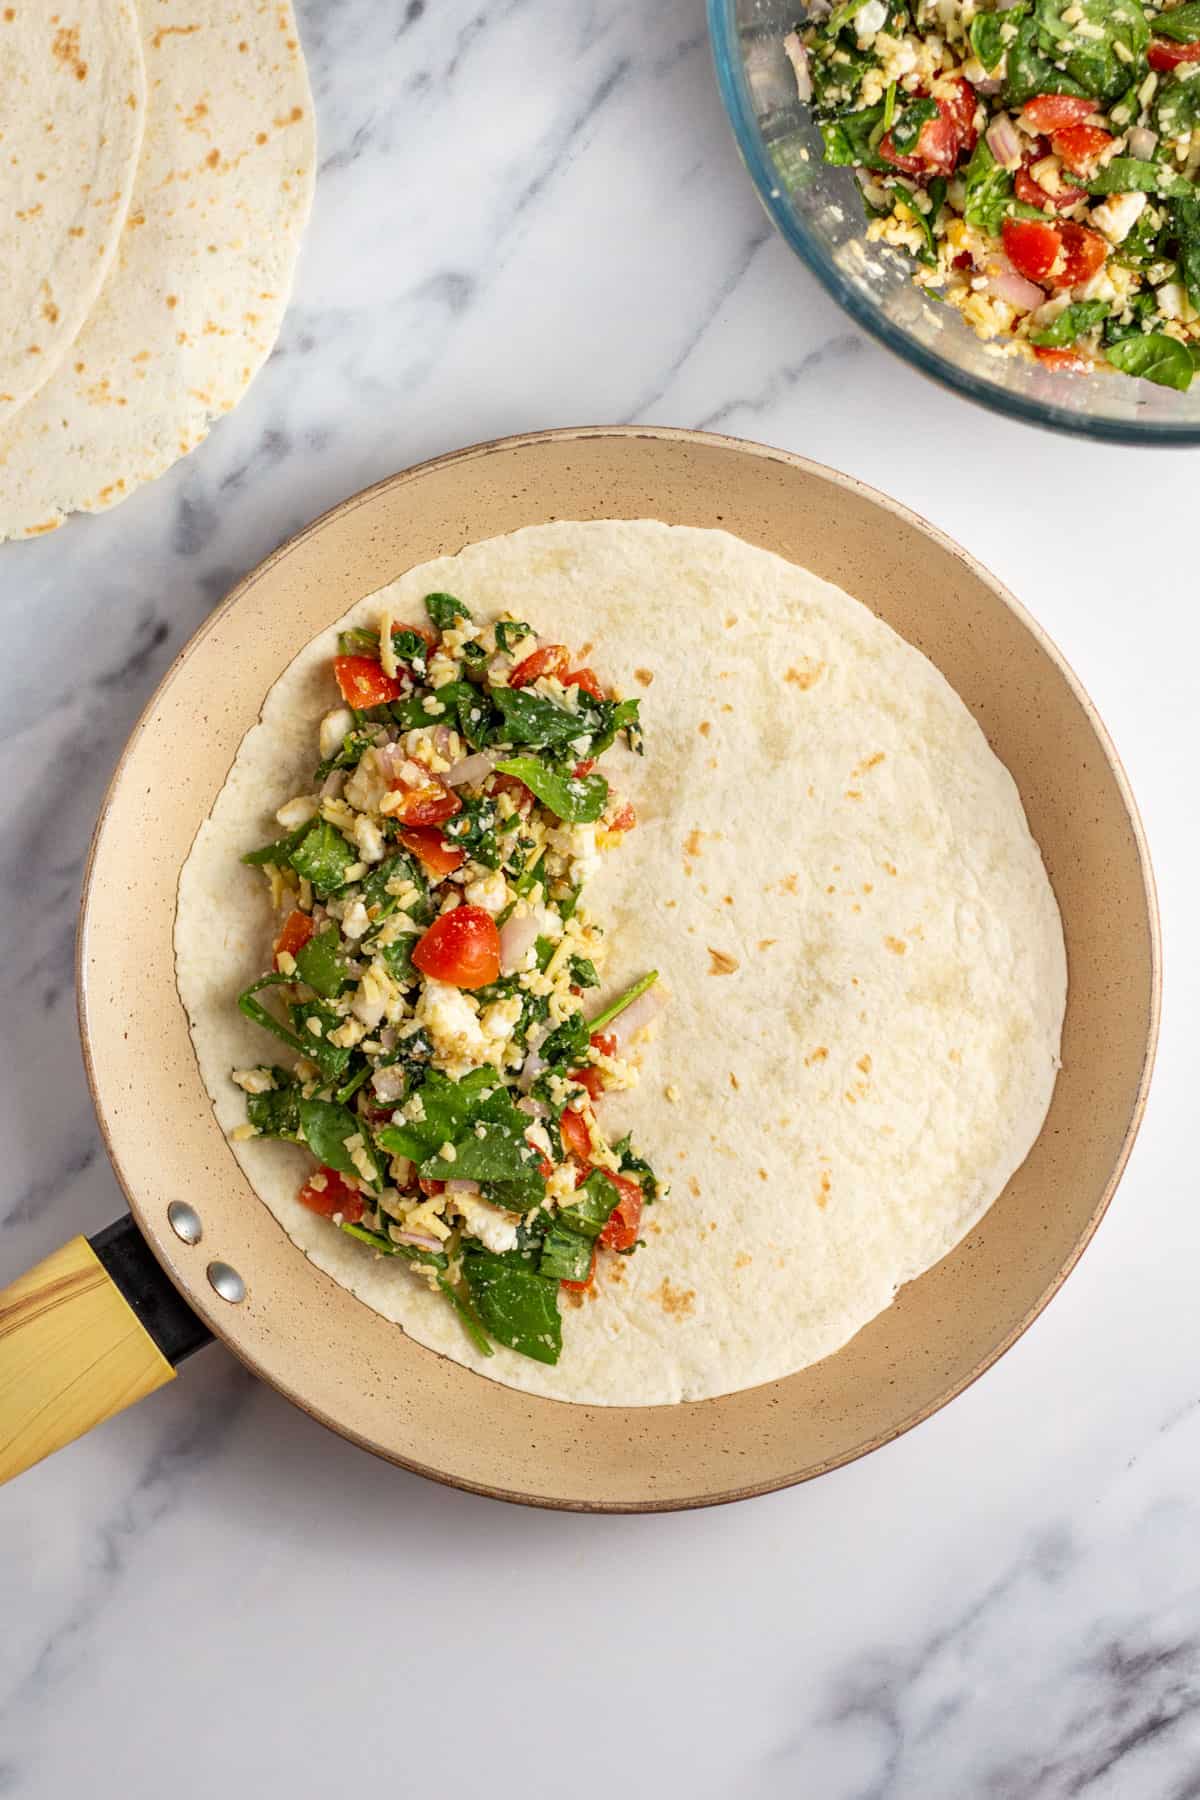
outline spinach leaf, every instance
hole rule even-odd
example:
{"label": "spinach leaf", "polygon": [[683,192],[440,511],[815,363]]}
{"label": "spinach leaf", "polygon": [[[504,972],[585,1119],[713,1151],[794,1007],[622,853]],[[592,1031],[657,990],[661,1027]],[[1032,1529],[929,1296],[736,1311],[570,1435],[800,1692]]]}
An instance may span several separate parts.
{"label": "spinach leaf", "polygon": [[1003,103],[1010,108],[1019,107],[1036,95],[1048,93],[1083,95],[1085,90],[1070,74],[1059,68],[1042,50],[1038,19],[1028,16],[1019,24],[1016,40],[1009,46],[1006,66],[1007,72]]}
{"label": "spinach leaf", "polygon": [[[1055,16],[1067,35],[1058,37],[1057,60],[1065,60],[1066,69],[1088,96],[1109,104],[1119,99],[1129,84],[1131,69],[1144,59],[1151,33],[1138,0],[1038,0],[1037,16],[1045,31],[1051,18]],[[1080,24],[1067,26],[1064,15],[1072,10],[1080,4],[1084,16]],[[1127,54],[1123,57],[1117,53],[1118,44]],[[1050,42],[1059,34],[1051,33]],[[1087,35],[1098,30],[1099,36]]]}
{"label": "spinach leaf", "polygon": [[645,1201],[651,1204],[659,1197],[663,1187],[648,1161],[633,1152],[631,1148],[631,1133],[627,1135],[612,1147],[620,1159],[620,1172],[636,1178],[641,1185]]}
{"label": "spinach leaf", "polygon": [[494,1349],[488,1336],[470,1303],[450,1280],[444,1275],[438,1278],[438,1288],[456,1312],[468,1337],[478,1352],[487,1357],[494,1355]]}
{"label": "spinach leaf", "polygon": [[419,939],[420,933],[404,934],[385,946],[376,947],[375,952],[393,977],[403,986],[415,979],[416,973],[412,960],[412,951]]}
{"label": "spinach leaf", "polygon": [[447,630],[459,619],[471,621],[473,616],[468,608],[454,596],[446,593],[433,593],[425,596],[424,603],[430,621],[439,632]]}
{"label": "spinach leaf", "polygon": [[534,757],[519,757],[497,764],[498,771],[520,779],[558,818],[571,823],[591,822],[598,819],[608,799],[609,785],[604,777],[594,773],[583,777],[567,776],[557,773]]}
{"label": "spinach leaf", "polygon": [[[298,1107],[300,1127],[305,1140],[319,1162],[340,1172],[358,1177],[359,1171],[345,1147],[345,1140],[357,1134],[362,1135],[371,1155],[370,1144],[361,1121],[346,1107],[337,1103],[318,1099],[301,1099]],[[376,1162],[376,1184],[379,1178],[378,1166]]]}
{"label": "spinach leaf", "polygon": [[639,717],[640,701],[635,698],[619,701],[597,700],[584,689],[578,689],[579,718],[583,721],[583,731],[590,738],[589,755],[597,758],[614,742],[617,735],[623,733],[630,749],[639,754],[643,752],[643,735]]}
{"label": "spinach leaf", "polygon": [[658,980],[658,970],[651,970],[637,980],[589,1023],[589,1032],[595,1032],[601,1030],[651,987]]}
{"label": "spinach leaf", "polygon": [[1189,135],[1200,123],[1200,65],[1184,65],[1187,72],[1179,71],[1160,88],[1155,98],[1153,115],[1155,127],[1161,136],[1173,139]]}
{"label": "spinach leaf", "polygon": [[572,985],[585,989],[599,986],[599,978],[593,962],[589,959],[573,955],[569,960],[569,972]]}
{"label": "spinach leaf", "polygon": [[621,1199],[619,1191],[603,1170],[595,1169],[575,1192],[571,1205],[560,1210],[559,1218],[569,1229],[590,1239],[597,1238]]}
{"label": "spinach leaf", "polygon": [[259,979],[240,994],[237,1001],[238,1009],[248,1018],[270,1032],[294,1050],[306,1056],[310,1054],[309,1044],[293,1031],[284,1026],[256,997],[263,988],[290,985],[289,978],[280,974],[270,974]]}
{"label": "spinach leaf", "polygon": [[1175,339],[1161,333],[1153,332],[1144,335],[1125,337],[1106,351],[1108,362],[1123,372],[1183,392],[1190,386],[1194,371],[1191,357],[1186,347]]}
{"label": "spinach leaf", "polygon": [[939,109],[933,99],[921,98],[912,101],[902,108],[892,128],[892,142],[896,150],[906,154],[912,151],[916,145],[924,124],[939,117]]}
{"label": "spinach leaf", "polygon": [[339,1228],[347,1235],[371,1247],[380,1255],[395,1256],[411,1262],[444,1270],[448,1267],[448,1259],[445,1253],[428,1251],[414,1245],[398,1244],[388,1236],[356,1223],[343,1222]]}
{"label": "spinach leaf", "polygon": [[556,1364],[561,1353],[562,1334],[557,1282],[540,1275],[520,1256],[499,1257],[489,1253],[472,1254],[463,1258],[463,1275],[480,1319],[499,1342],[541,1363]]}
{"label": "spinach leaf", "polygon": [[565,1063],[571,1066],[577,1065],[589,1046],[591,1027],[580,1011],[572,1014],[547,1036],[540,1048],[539,1055],[547,1066],[553,1068]]}
{"label": "spinach leaf", "polygon": [[532,840],[520,838],[511,853],[507,865],[513,877],[513,885],[517,895],[526,896],[540,883],[544,883],[544,853],[538,855],[534,861],[527,866],[522,865],[521,859],[533,848]]}
{"label": "spinach leaf", "polygon": [[368,731],[356,726],[346,733],[337,752],[319,763],[312,776],[313,788],[319,787],[335,769],[355,767],[374,740]]}
{"label": "spinach leaf", "polygon": [[[1150,319],[1157,313],[1157,300],[1153,290],[1144,290],[1131,298],[1122,309],[1121,314],[1113,314],[1105,322],[1102,339],[1105,348],[1126,338],[1143,335],[1148,328]],[[1122,315],[1127,312],[1133,315],[1127,322],[1122,322]]]}
{"label": "spinach leaf", "polygon": [[511,654],[514,648],[525,638],[535,635],[531,627],[525,622],[513,620],[500,620],[495,627],[495,636],[498,649],[507,654]]}
{"label": "spinach leaf", "polygon": [[309,832],[311,821],[306,821],[303,825],[280,838],[256,850],[244,854],[241,858],[242,863],[249,866],[260,866],[272,864],[279,868],[289,866],[292,851]]}
{"label": "spinach leaf", "polygon": [[877,155],[876,145],[882,133],[882,122],[885,102],[880,101],[869,107],[841,115],[820,125],[826,162],[838,166],[859,165],[878,170],[886,170],[892,167]]}
{"label": "spinach leaf", "polygon": [[964,217],[967,223],[993,236],[998,235],[1013,191],[1013,178],[997,161],[981,135],[963,174],[964,190]]}
{"label": "spinach leaf", "polygon": [[271,1070],[276,1086],[266,1093],[246,1095],[246,1108],[248,1120],[262,1136],[301,1142],[299,1111],[300,1087],[285,1069],[276,1066]]}
{"label": "spinach leaf", "polygon": [[1200,194],[1187,198],[1176,199],[1171,206],[1171,225],[1176,241],[1176,254],[1180,274],[1189,297],[1194,305],[1200,305]]}
{"label": "spinach leaf", "polygon": [[309,939],[295,954],[296,969],[300,978],[321,997],[329,999],[336,998],[347,978],[344,960],[340,950],[340,934],[336,925],[331,925]]}
{"label": "spinach leaf", "polygon": [[423,1113],[421,1118],[388,1125],[376,1133],[376,1142],[390,1154],[401,1154],[420,1164],[435,1156],[445,1142],[455,1143],[474,1121],[503,1117],[506,1108],[516,1110],[495,1070],[480,1068],[473,1071],[457,1083],[438,1071],[429,1069],[415,1091],[420,1097]]}
{"label": "spinach leaf", "polygon": [[498,868],[503,859],[497,836],[497,817],[495,799],[490,796],[471,796],[459,790],[462,811],[442,826],[443,835],[465,851],[468,857],[492,869]]}
{"label": "spinach leaf", "polygon": [[1036,345],[1059,348],[1070,346],[1108,316],[1109,308],[1106,302],[1097,300],[1073,303],[1064,309],[1047,328],[1029,334],[1029,341]]}
{"label": "spinach leaf", "polygon": [[1016,8],[1002,14],[981,12],[976,15],[969,28],[969,37],[972,50],[976,58],[989,73],[997,69],[1004,55],[1007,42],[1003,28],[1005,20],[1016,24]]}
{"label": "spinach leaf", "polygon": [[450,682],[432,693],[412,696],[393,703],[390,710],[392,716],[405,730],[446,723],[456,729],[472,748],[477,749],[489,742],[493,734],[494,711],[486,695],[467,681]]}
{"label": "spinach leaf", "polygon": [[903,182],[897,180],[894,187],[904,196],[905,206],[910,218],[922,234],[924,242],[921,250],[917,252],[917,259],[928,266],[935,266],[937,261],[937,247],[933,228],[944,199],[947,184],[944,178],[936,177],[929,184],[928,190],[930,205],[928,213],[923,212],[918,202],[918,195]]}
{"label": "spinach leaf", "polygon": [[[344,1074],[352,1055],[351,1050],[329,1043],[328,1033],[338,1028],[343,1022],[339,1014],[318,999],[293,1004],[289,1009],[293,1025],[304,1054],[317,1065],[325,1082],[333,1081]],[[320,1026],[319,1032],[311,1031],[308,1022],[311,1018]]]}
{"label": "spinach leaf", "polygon": [[570,1229],[560,1222],[552,1224],[544,1239],[538,1264],[539,1274],[544,1277],[581,1283],[589,1280],[595,1251],[593,1239]]}
{"label": "spinach leaf", "polygon": [[1156,33],[1179,42],[1190,43],[1200,39],[1200,0],[1189,0],[1184,4],[1171,10],[1158,12],[1155,17],[1154,28]]}
{"label": "spinach leaf", "polygon": [[544,1195],[544,1181],[538,1171],[540,1153],[526,1141],[525,1133],[529,1125],[527,1117],[510,1104],[510,1117],[479,1122],[453,1143],[454,1160],[444,1160],[437,1154],[420,1163],[420,1173],[427,1179],[444,1181],[471,1180],[481,1183],[504,1182],[532,1186],[533,1200],[523,1201],[519,1210],[525,1210]]}
{"label": "spinach leaf", "polygon": [[503,741],[538,748],[563,745],[586,734],[586,728],[579,715],[542,696],[525,689],[497,688],[492,691],[493,700],[504,718],[501,733]]}
{"label": "spinach leaf", "polygon": [[1089,194],[1108,194],[1140,191],[1175,198],[1189,198],[1196,192],[1194,184],[1159,163],[1130,157],[1115,157],[1105,167],[1098,169],[1086,186]]}
{"label": "spinach leaf", "polygon": [[302,838],[291,850],[289,859],[292,867],[301,877],[308,879],[319,897],[324,898],[345,884],[347,871],[358,861],[358,854],[328,820],[315,818]]}
{"label": "spinach leaf", "polygon": [[[409,626],[393,625],[391,634],[394,653],[399,661],[410,666],[419,676],[425,676],[429,651],[425,639]],[[365,628],[352,628],[339,633],[339,652],[345,655],[363,655],[379,660],[380,641],[378,631]]]}
{"label": "spinach leaf", "polygon": [[361,883],[361,897],[376,926],[397,911],[399,903],[395,894],[388,892],[389,884],[402,885],[404,881],[411,882],[417,890],[418,898],[410,903],[406,909],[415,922],[422,925],[431,922],[435,910],[429,896],[425,877],[417,859],[402,851],[397,851],[372,869]]}

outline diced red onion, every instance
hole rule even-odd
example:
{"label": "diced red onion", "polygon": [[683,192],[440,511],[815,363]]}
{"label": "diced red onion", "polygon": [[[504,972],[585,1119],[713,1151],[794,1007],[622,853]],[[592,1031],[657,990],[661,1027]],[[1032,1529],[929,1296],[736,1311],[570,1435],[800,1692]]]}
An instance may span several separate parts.
{"label": "diced red onion", "polygon": [[518,1086],[522,1093],[526,1093],[533,1082],[546,1066],[539,1054],[540,1047],[551,1029],[548,1025],[544,1025],[531,1032],[528,1042],[526,1058],[518,1077]]}
{"label": "diced red onion", "polygon": [[443,724],[439,724],[433,730],[433,744],[438,756],[445,760],[450,758],[452,751],[452,735],[449,727]]}
{"label": "diced red onion", "polygon": [[[371,1076],[371,1086],[378,1100],[386,1104],[403,1098],[406,1086],[406,1078],[402,1066],[398,1064],[390,1064],[379,1069]],[[393,1029],[392,1034],[394,1040],[395,1033]]]}
{"label": "diced red onion", "polygon": [[1005,85],[1004,81],[997,77],[988,77],[982,80],[971,83],[977,95],[990,97],[1002,91]]}
{"label": "diced red onion", "polygon": [[544,1103],[528,1095],[524,1095],[521,1099],[516,1102],[517,1109],[536,1122],[542,1121],[548,1115],[548,1110]]}
{"label": "diced red onion", "polygon": [[435,1236],[405,1229],[400,1229],[389,1234],[395,1243],[438,1252],[442,1247],[441,1243]]}
{"label": "diced red onion", "polygon": [[1152,160],[1158,141],[1158,134],[1147,127],[1137,127],[1129,133],[1128,144],[1130,157],[1142,160]]}
{"label": "diced red onion", "polygon": [[794,31],[785,37],[783,47],[794,71],[798,96],[802,103],[809,101],[812,96],[812,84],[808,60],[808,51]]}
{"label": "diced red onion", "polygon": [[395,1047],[398,1040],[398,1035],[394,1026],[388,1025],[381,1030],[378,1035],[382,1049],[386,1052],[391,1052]]}
{"label": "diced red onion", "polygon": [[987,145],[998,163],[1006,165],[1020,160],[1022,152],[1021,144],[1011,117],[1002,111],[991,123],[986,134]]}
{"label": "diced red onion", "polygon": [[410,759],[402,744],[391,742],[376,747],[376,762],[385,779],[398,780],[402,768]]}
{"label": "diced red onion", "polygon": [[337,798],[341,796],[347,777],[347,771],[343,769],[338,769],[330,772],[321,786],[320,793],[322,799]]}
{"label": "diced red onion", "polygon": [[471,1180],[451,1180],[446,1182],[445,1189],[446,1193],[453,1196],[465,1194],[478,1194],[480,1190],[479,1182]]}
{"label": "diced red onion", "polygon": [[535,914],[528,912],[522,915],[512,915],[501,928],[499,942],[501,971],[505,976],[520,970],[529,951],[539,935],[539,923]]}
{"label": "diced red onion", "polygon": [[618,1049],[628,1044],[637,1033],[651,1023],[668,1004],[669,995],[656,983],[635,1000],[604,1030],[616,1040]]}
{"label": "diced red onion", "polygon": [[1003,12],[1010,10],[1015,6],[1020,4],[1020,0],[997,0],[996,11]]}
{"label": "diced red onion", "polygon": [[481,782],[490,774],[497,763],[511,753],[502,749],[474,753],[457,763],[442,777],[449,787]]}
{"label": "diced red onion", "polygon": [[1007,262],[988,275],[987,291],[994,297],[1003,301],[1024,312],[1032,311],[1043,303],[1046,297],[1042,289],[1020,275]]}

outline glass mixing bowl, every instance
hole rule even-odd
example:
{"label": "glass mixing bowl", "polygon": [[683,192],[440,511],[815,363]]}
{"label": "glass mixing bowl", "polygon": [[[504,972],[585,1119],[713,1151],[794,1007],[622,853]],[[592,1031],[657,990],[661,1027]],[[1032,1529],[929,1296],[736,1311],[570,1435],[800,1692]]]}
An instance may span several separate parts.
{"label": "glass mixing bowl", "polygon": [[802,0],[708,0],[708,14],[719,86],[743,157],[767,211],[795,252],[853,318],[915,367],[981,404],[1016,418],[1097,439],[1138,444],[1200,444],[1200,376],[1186,394],[1104,370],[1088,375],[1055,373],[1020,355],[1004,355],[1000,342],[984,344],[955,311],[928,298],[911,281],[911,263],[865,239],[866,219],[852,171],[822,162],[820,134],[800,100],[781,42],[803,12]]}

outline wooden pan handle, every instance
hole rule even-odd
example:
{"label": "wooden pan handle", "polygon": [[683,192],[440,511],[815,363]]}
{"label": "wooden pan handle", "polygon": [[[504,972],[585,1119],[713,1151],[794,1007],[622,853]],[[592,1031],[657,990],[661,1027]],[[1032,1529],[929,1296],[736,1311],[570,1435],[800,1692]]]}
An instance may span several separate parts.
{"label": "wooden pan handle", "polygon": [[175,1377],[175,1371],[102,1264],[87,1239],[78,1236],[0,1292],[0,1485]]}

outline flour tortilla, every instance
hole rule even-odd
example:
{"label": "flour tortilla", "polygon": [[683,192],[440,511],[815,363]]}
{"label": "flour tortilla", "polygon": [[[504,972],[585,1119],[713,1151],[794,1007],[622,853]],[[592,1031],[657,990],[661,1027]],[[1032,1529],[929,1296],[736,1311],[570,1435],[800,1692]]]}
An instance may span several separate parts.
{"label": "flour tortilla", "polygon": [[[294,1196],[312,1158],[271,1140],[232,1146],[254,1187],[311,1260],[422,1342],[512,1387],[573,1401],[631,1405],[698,1399],[782,1377],[835,1351],[974,1226],[1033,1144],[1049,1104],[1057,1067],[1067,974],[1059,913],[1014,784],[957,696],[929,662],[853,599],[797,567],[725,534],[635,521],[534,527],[414,569],[384,591],[394,618],[420,620],[426,591],[452,591],[483,618],[507,609],[575,648],[623,692],[642,694],[647,754],[613,771],[615,783],[635,799],[640,824],[587,890],[584,904],[611,934],[606,993],[656,966],[672,996],[636,1091],[602,1101],[609,1136],[626,1126],[673,1191],[645,1214],[647,1246],[630,1259],[606,1258],[596,1300],[564,1308],[564,1352],[553,1369],[500,1350],[486,1363],[473,1352],[446,1303],[300,1207]],[[235,994],[265,967],[272,929],[264,882],[237,857],[272,834],[272,808],[309,785],[316,723],[329,704],[334,626],[305,649],[272,690],[188,859],[178,891],[177,971],[202,1073],[226,1131],[245,1118],[229,1069],[271,1059],[271,1044],[234,1009]],[[377,623],[382,595],[356,605],[340,625]]]}
{"label": "flour tortilla", "polygon": [[148,100],[145,136],[130,209],[115,262],[96,304],[57,375],[0,432],[0,538],[33,536],[56,528],[71,511],[104,511],[201,443],[212,420],[232,409],[267,356],[278,334],[312,195],[315,149],[312,103],[295,21],[285,0],[140,0]]}
{"label": "flour tortilla", "polygon": [[145,122],[145,76],[138,16],[132,0],[70,0],[58,10],[39,0],[13,0],[0,13],[0,425],[45,384],[62,361],[100,291],[113,258],[129,206]]}

